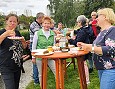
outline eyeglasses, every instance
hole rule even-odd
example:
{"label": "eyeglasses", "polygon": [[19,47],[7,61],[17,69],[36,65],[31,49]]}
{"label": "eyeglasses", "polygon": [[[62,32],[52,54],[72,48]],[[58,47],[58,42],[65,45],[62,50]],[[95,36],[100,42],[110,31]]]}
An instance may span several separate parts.
{"label": "eyeglasses", "polygon": [[81,22],[76,22],[79,23]]}
{"label": "eyeglasses", "polygon": [[95,15],[90,15],[93,16],[97,16]]}
{"label": "eyeglasses", "polygon": [[98,16],[104,15],[105,16],[104,14],[98,14]]}

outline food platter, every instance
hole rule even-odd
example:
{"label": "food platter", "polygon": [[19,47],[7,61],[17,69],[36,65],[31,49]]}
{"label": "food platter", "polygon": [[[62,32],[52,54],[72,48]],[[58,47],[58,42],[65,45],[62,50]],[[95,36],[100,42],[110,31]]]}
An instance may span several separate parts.
{"label": "food platter", "polygon": [[20,37],[17,36],[13,37],[8,37],[8,39],[15,40],[20,40],[24,38],[25,37]]}

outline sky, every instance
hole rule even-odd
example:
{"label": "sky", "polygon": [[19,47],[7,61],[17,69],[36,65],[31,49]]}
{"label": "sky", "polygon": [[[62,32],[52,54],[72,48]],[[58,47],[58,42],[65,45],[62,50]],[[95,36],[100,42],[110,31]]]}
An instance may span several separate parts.
{"label": "sky", "polygon": [[48,3],[49,5],[49,1],[47,0],[0,0],[0,12],[4,12],[5,14],[6,15],[12,11],[17,11],[18,16],[19,15],[25,12],[23,11],[26,10],[31,10],[32,12],[33,17],[34,15],[35,17],[36,13],[41,12],[45,13],[47,16],[47,11],[46,7]]}

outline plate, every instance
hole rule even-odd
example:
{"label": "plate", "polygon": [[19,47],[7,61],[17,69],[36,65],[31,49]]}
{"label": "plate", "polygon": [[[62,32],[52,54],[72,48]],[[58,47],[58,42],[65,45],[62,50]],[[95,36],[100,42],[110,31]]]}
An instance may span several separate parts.
{"label": "plate", "polygon": [[38,55],[42,56],[45,55],[45,56],[54,54],[54,52],[50,52],[45,54],[42,53],[44,52],[37,52],[39,53],[35,53],[34,55]]}
{"label": "plate", "polygon": [[36,50],[32,50],[32,52],[37,52],[37,53],[46,51],[48,49],[34,49]]}
{"label": "plate", "polygon": [[15,40],[20,40],[24,38],[25,37],[19,37],[15,36],[17,37],[8,37],[8,39]]}
{"label": "plate", "polygon": [[70,48],[76,47],[73,45],[68,45],[69,49]]}

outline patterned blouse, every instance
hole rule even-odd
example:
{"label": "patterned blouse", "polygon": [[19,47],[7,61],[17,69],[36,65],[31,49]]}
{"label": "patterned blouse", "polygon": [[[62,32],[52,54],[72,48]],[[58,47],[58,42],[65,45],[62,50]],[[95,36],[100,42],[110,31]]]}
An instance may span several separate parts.
{"label": "patterned blouse", "polygon": [[109,29],[101,31],[94,42],[92,43],[97,46],[101,46],[102,48],[102,53],[104,54],[101,55],[97,54],[93,54],[93,57],[94,63],[96,67],[96,69],[100,70],[107,69],[114,69],[115,67],[115,27],[111,26],[113,27],[110,27]]}

